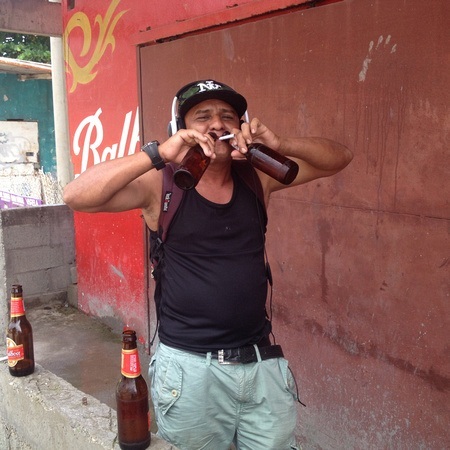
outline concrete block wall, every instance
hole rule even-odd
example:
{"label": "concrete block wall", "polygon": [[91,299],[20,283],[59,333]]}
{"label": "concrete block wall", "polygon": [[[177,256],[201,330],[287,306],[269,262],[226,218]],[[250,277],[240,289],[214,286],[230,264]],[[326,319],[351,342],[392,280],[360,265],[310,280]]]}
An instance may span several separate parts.
{"label": "concrete block wall", "polygon": [[0,303],[0,329],[5,329],[8,319],[8,313],[9,291],[12,284],[18,283],[23,285],[25,299],[29,300],[38,297],[66,295],[73,283],[73,271],[75,267],[75,255],[73,213],[66,205],[49,205],[40,207],[5,209],[0,211],[0,294],[2,299]]}

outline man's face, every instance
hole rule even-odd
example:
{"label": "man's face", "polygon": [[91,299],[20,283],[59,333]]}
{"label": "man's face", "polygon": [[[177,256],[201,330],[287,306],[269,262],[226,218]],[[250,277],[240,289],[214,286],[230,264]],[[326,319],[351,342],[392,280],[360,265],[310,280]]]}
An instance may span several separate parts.
{"label": "man's face", "polygon": [[239,118],[235,110],[227,103],[221,100],[215,99],[206,100],[198,104],[189,110],[185,116],[185,120],[186,128],[191,128],[196,130],[205,134],[209,132],[215,132],[218,137],[229,133],[234,128],[239,128]]}

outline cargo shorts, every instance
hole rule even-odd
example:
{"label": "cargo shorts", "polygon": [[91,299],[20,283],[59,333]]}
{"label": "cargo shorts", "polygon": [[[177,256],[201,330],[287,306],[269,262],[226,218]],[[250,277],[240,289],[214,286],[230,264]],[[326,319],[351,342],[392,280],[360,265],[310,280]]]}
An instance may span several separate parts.
{"label": "cargo shorts", "polygon": [[295,384],[286,359],[277,358],[246,364],[223,365],[211,357],[211,353],[196,354],[172,348],[160,343],[150,362],[149,375],[151,382],[151,392],[159,436],[182,450],[228,450],[233,442],[238,450],[288,450],[297,449],[294,432],[296,426],[297,410],[297,394]]}

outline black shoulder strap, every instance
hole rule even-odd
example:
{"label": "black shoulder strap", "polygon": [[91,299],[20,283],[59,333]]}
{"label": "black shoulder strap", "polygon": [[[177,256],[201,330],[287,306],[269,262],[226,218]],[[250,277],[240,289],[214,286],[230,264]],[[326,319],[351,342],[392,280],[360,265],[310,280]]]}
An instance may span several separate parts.
{"label": "black shoulder strap", "polygon": [[161,241],[165,241],[170,224],[182,200],[185,191],[176,186],[173,175],[175,169],[174,165],[170,162],[163,171],[163,183],[161,209],[159,220],[159,233]]}
{"label": "black shoulder strap", "polygon": [[150,251],[149,254],[152,264],[152,276],[156,279],[158,274],[159,264],[163,258],[163,242],[165,241],[170,224],[182,200],[184,193],[184,191],[176,186],[173,179],[173,174],[175,169],[174,165],[171,163],[166,165],[166,166],[162,173],[163,175],[163,183],[161,196],[161,205],[158,225],[158,229],[155,231],[150,229],[149,238]]}
{"label": "black shoulder strap", "polygon": [[240,177],[255,194],[258,198],[263,206],[265,211],[265,201],[264,194],[261,182],[254,167],[246,160],[234,160],[232,164],[233,168]]}

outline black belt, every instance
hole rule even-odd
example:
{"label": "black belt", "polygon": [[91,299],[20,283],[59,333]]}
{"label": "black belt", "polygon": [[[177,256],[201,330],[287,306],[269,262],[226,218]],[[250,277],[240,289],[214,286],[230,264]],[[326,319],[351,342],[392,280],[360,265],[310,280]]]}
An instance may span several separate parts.
{"label": "black belt", "polygon": [[[214,352],[211,353],[211,357],[218,360],[219,364],[246,364],[259,361],[256,350],[254,346],[245,346],[232,349],[225,349]],[[262,360],[284,357],[282,349],[280,345],[268,345],[270,346],[258,347],[259,353]]]}

